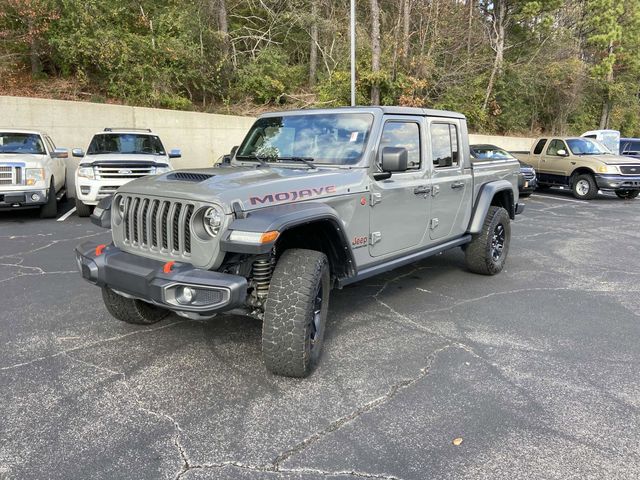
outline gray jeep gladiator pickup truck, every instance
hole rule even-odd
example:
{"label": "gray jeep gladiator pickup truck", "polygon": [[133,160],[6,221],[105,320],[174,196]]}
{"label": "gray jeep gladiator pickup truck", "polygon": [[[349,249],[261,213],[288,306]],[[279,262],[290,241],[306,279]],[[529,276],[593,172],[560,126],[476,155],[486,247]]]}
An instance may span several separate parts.
{"label": "gray jeep gladiator pickup truck", "polygon": [[470,271],[490,275],[501,272],[509,250],[511,220],[524,208],[518,201],[518,161],[511,159],[471,164],[465,116],[451,112],[399,107],[356,107],[265,114],[256,121],[226,167],[177,171],[139,179],[121,186],[113,197],[101,200],[92,217],[93,222],[112,229],[112,244],[83,243],[76,248],[78,266],[85,279],[101,288],[106,309],[120,321],[142,324],[156,323],[171,311],[188,318],[205,319],[223,311],[246,314],[263,320],[262,349],[264,362],[271,373],[302,378],[312,371],[321,351],[331,289],[341,287],[456,247],[463,247]]}

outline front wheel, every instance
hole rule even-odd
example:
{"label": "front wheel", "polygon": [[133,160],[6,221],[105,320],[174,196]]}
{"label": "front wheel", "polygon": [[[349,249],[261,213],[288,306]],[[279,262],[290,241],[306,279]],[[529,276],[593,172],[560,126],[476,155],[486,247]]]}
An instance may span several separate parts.
{"label": "front wheel", "polygon": [[596,198],[598,190],[597,185],[594,178],[591,174],[581,174],[577,175],[572,183],[572,191],[575,198],[583,200],[590,200]]}
{"label": "front wheel", "polygon": [[139,300],[124,297],[116,293],[108,287],[102,288],[102,295],[105,306],[110,314],[117,319],[124,322],[132,324],[148,325],[156,323],[161,320],[169,314],[168,310],[161,308]]}
{"label": "front wheel", "polygon": [[471,272],[487,275],[494,275],[502,271],[508,254],[511,234],[510,227],[510,219],[507,212],[504,208],[496,206],[491,206],[485,219],[481,232],[473,237],[472,241],[467,246],[465,250],[465,258],[467,266]]}
{"label": "front wheel", "polygon": [[76,197],[75,202],[77,215],[80,217],[88,217],[91,215],[92,211],[92,207],[79,200]]}
{"label": "front wheel", "polygon": [[305,249],[289,249],[282,254],[274,270],[265,306],[262,335],[262,356],[267,369],[275,374],[290,377],[305,377],[309,375],[318,361],[322,350],[325,326],[329,303],[330,287],[330,276],[328,259],[324,253]]}
{"label": "front wheel", "polygon": [[640,190],[624,190],[620,191],[615,191],[616,195],[620,198],[629,200],[634,199],[640,194]]}
{"label": "front wheel", "polygon": [[47,203],[43,205],[40,209],[40,217],[44,219],[45,218],[54,218],[57,216],[58,204],[56,194],[55,186],[55,182],[52,177],[50,184],[49,192],[48,196]]}

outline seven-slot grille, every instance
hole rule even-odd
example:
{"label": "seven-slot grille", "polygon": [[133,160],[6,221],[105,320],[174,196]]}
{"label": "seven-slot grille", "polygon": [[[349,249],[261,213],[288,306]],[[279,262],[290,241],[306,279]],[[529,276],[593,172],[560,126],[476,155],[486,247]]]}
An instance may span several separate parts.
{"label": "seven-slot grille", "polygon": [[162,252],[173,255],[190,256],[191,252],[191,236],[190,223],[194,210],[194,205],[177,201],[154,199],[127,195],[122,197],[124,208],[123,228],[125,241],[129,246],[141,249]]}
{"label": "seven-slot grille", "polygon": [[20,167],[8,165],[2,165],[0,168],[0,185],[17,185],[22,184],[22,168]]}
{"label": "seven-slot grille", "polygon": [[640,165],[620,165],[619,167],[622,174],[629,175],[640,175]]}
{"label": "seven-slot grille", "polygon": [[531,170],[526,170],[522,172],[525,179],[529,180],[533,180],[535,177],[535,173]]}
{"label": "seven-slot grille", "polygon": [[128,165],[122,166],[104,165],[94,165],[94,172],[97,179],[133,179],[142,177],[150,174],[155,173],[155,167],[150,165]]}

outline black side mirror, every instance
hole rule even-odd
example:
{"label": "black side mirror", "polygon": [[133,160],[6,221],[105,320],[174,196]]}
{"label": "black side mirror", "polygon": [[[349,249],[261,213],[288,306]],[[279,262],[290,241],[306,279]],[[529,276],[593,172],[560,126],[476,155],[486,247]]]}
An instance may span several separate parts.
{"label": "black side mirror", "polygon": [[110,229],[111,227],[111,211],[113,196],[102,198],[94,208],[93,212],[90,217],[91,222],[96,225],[100,227]]}
{"label": "black side mirror", "polygon": [[233,158],[239,147],[240,146],[233,146],[231,150],[229,155],[231,159],[232,158]]}
{"label": "black side mirror", "polygon": [[381,167],[384,172],[403,172],[407,170],[408,164],[408,152],[406,148],[402,147],[384,147],[382,151],[382,156]]}

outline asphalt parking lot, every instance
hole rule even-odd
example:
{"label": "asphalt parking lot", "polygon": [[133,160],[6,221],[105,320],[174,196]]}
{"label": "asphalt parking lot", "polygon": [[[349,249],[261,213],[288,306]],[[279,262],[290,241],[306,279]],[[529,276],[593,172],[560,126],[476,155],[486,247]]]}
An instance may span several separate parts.
{"label": "asphalt parking lot", "polygon": [[495,278],[468,274],[459,249],[333,293],[324,356],[318,371],[304,381],[268,375],[260,360],[260,323],[249,318],[225,316],[208,321],[190,321],[173,316],[151,327],[131,326],[112,319],[104,309],[98,290],[77,275],[72,248],[84,238],[109,239],[109,233],[72,214],[64,221],[40,220],[36,212],[0,212],[0,281],[2,296],[0,320],[0,479],[289,479],[352,478],[409,479],[511,478],[524,479],[628,479],[640,477],[640,258],[638,254],[640,202],[602,196],[591,202],[580,202],[562,192],[531,196],[525,212],[514,224],[507,269]]}

